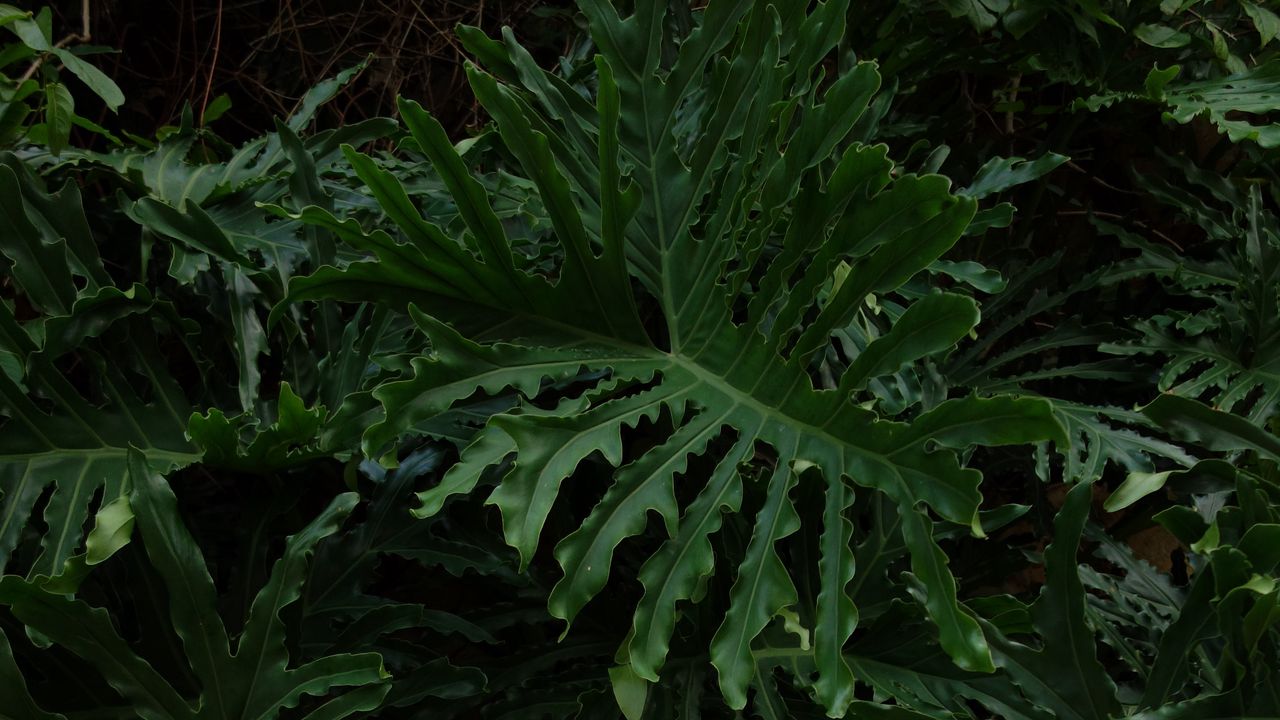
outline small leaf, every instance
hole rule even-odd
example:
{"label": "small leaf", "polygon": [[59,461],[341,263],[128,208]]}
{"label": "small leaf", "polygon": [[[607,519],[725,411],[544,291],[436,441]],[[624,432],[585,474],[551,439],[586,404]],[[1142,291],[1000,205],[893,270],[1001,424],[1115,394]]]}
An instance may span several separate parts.
{"label": "small leaf", "polygon": [[[999,272],[972,261],[965,261],[955,262],[943,260],[937,260],[928,268],[931,272],[944,274],[954,279],[965,283],[976,289],[986,293],[999,293],[1007,287],[1008,282]],[[980,211],[974,222],[982,216],[985,211]]]}
{"label": "small leaf", "polygon": [[45,86],[45,125],[47,132],[47,143],[53,155],[58,156],[68,143],[74,115],[74,102],[70,93],[62,83],[50,82]]}
{"label": "small leaf", "polygon": [[1134,29],[1133,34],[1144,43],[1157,48],[1176,48],[1185,46],[1191,42],[1191,35],[1165,25],[1143,24]]}
{"label": "small leaf", "polygon": [[1128,507],[1142,498],[1154,493],[1163,488],[1173,471],[1155,472],[1130,472],[1122,484],[1105,501],[1103,507],[1108,512],[1114,512]]}
{"label": "small leaf", "polygon": [[873,341],[855,359],[840,382],[840,391],[847,392],[861,389],[868,380],[897,372],[909,364],[928,355],[951,348],[977,325],[980,317],[976,301],[967,297],[944,292],[927,296],[910,305],[889,332]]}
{"label": "small leaf", "polygon": [[1163,100],[1165,87],[1180,73],[1181,67],[1176,64],[1168,68],[1162,69],[1157,66],[1150,71],[1144,81],[1144,88],[1148,97],[1155,100]]}
{"label": "small leaf", "polygon": [[92,91],[103,100],[110,110],[116,112],[124,100],[124,95],[115,82],[96,67],[85,61],[66,49],[58,48],[53,50],[54,54],[61,60],[65,68],[75,75]]}
{"label": "small leaf", "polygon": [[37,19],[29,19],[32,15],[28,12],[22,13],[24,19],[12,19],[12,14],[6,11],[6,15],[11,18],[11,24],[7,27],[28,47],[36,51],[47,52],[53,49],[52,41],[42,28]]}
{"label": "small leaf", "polygon": [[369,55],[360,63],[342,71],[332,78],[327,79],[319,83],[307,91],[300,104],[297,111],[291,114],[286,126],[295,133],[303,129],[311,120],[319,108],[329,101],[361,72],[365,69],[373,56]]}
{"label": "small leaf", "polygon": [[975,30],[984,31],[991,29],[997,21],[997,16],[993,14],[982,0],[941,0],[941,3],[952,17],[966,17],[972,25]]}
{"label": "small leaf", "polygon": [[201,117],[201,126],[206,126],[215,121],[221,117],[232,108],[232,102],[228,94],[222,93],[208,103]]}
{"label": "small leaf", "polygon": [[1243,2],[1243,8],[1252,21],[1260,36],[1260,44],[1263,48],[1280,33],[1280,16],[1269,9],[1252,2]]}
{"label": "small leaf", "polygon": [[[115,135],[102,126],[80,115],[73,116],[73,124],[78,127],[82,128],[103,137],[113,144],[119,147],[123,147],[123,142]],[[0,137],[3,133],[3,129],[0,127]]]}
{"label": "small leaf", "polygon": [[1214,54],[1217,59],[1224,62],[1228,60],[1230,53],[1224,33],[1216,26],[1211,23],[1205,23],[1211,34],[1211,43]]}
{"label": "small leaf", "polygon": [[1167,530],[1183,544],[1188,547],[1204,536],[1209,529],[1209,525],[1202,516],[1193,509],[1182,505],[1175,505],[1154,515],[1152,519]]}
{"label": "small leaf", "polygon": [[0,4],[0,26],[4,26],[19,20],[25,19],[30,17],[30,13],[28,12],[7,4]]}
{"label": "small leaf", "polygon": [[1033,160],[1027,160],[1021,157],[993,158],[985,163],[978,171],[971,185],[956,192],[977,199],[981,199],[1042,177],[1068,161],[1068,157],[1060,154],[1049,152]]}
{"label": "small leaf", "polygon": [[128,496],[121,495],[100,509],[95,517],[95,525],[85,540],[86,556],[86,563],[90,565],[99,564],[107,559],[129,542],[135,522],[134,514]]}

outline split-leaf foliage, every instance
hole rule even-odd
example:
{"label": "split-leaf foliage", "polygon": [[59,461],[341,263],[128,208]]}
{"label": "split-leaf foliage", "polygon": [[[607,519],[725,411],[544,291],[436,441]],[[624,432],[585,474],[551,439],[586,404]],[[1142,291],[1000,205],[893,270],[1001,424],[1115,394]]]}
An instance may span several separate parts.
{"label": "split-leaf foliage", "polygon": [[[450,138],[426,108],[404,98],[398,118],[313,130],[315,111],[361,71],[358,66],[319,86],[268,133],[235,147],[194,117],[106,151],[66,146],[70,130],[10,132],[0,166],[0,717],[297,718],[1271,717],[1280,714],[1280,494],[1276,429],[1280,244],[1274,164],[1275,13],[1259,3],[949,2],[937,4],[718,0],[705,4],[580,0],[579,64],[542,67],[515,37],[459,28],[472,89],[492,124],[472,139]],[[1143,163],[1123,179],[1069,180],[1089,160],[1077,133],[1111,114],[1130,124]],[[0,7],[0,19],[22,42],[5,59],[32,59],[50,19]],[[64,96],[53,68],[0,97]],[[55,59],[101,95],[99,76],[48,48]],[[975,104],[968,82],[990,90],[1003,124]],[[1218,143],[1196,163],[1178,148],[1190,138]],[[1100,186],[1148,215],[1113,213]],[[990,116],[997,140],[954,119]],[[990,89],[981,81],[998,65],[1018,78]],[[942,28],[961,39],[945,46],[929,40]],[[964,90],[930,93],[958,77]]]}

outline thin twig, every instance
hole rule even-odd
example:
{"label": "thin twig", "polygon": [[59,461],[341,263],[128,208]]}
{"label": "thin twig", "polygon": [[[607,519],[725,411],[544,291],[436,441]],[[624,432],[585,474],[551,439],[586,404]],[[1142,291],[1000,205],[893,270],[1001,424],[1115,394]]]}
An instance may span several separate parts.
{"label": "thin twig", "polygon": [[1056,214],[1060,216],[1085,216],[1089,215],[1117,220],[1125,220],[1154,234],[1180,252],[1185,252],[1183,247],[1167,235],[1141,221],[1133,220],[1125,215],[1109,212],[1094,210],[1060,210]]}
{"label": "thin twig", "polygon": [[215,23],[213,56],[211,63],[201,106],[199,122],[203,127],[205,113],[211,92],[214,76],[216,72],[221,42],[221,35],[223,15],[223,0],[218,0]]}
{"label": "thin twig", "polygon": [[1068,160],[1065,165],[1070,168],[1088,176],[1091,181],[1111,191],[1128,195],[1141,196],[1143,193],[1131,190],[1126,190],[1115,186],[1103,180],[1077,164],[1073,161]]}
{"label": "thin twig", "polygon": [[1015,114],[1013,108],[1019,90],[1022,77],[1021,73],[1017,73],[1012,79],[1009,94],[1009,108],[1006,112],[1005,121],[1005,134],[1010,135],[1014,133],[1014,120]]}

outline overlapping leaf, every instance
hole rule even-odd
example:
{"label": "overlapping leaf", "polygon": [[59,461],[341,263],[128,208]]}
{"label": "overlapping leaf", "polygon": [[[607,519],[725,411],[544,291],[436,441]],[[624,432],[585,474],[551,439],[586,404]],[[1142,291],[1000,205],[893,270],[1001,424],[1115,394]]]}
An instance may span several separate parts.
{"label": "overlapping leaf", "polygon": [[[644,1],[625,19],[607,2],[582,2],[602,54],[595,107],[537,66],[513,40],[485,46],[515,67],[521,88],[471,68],[472,85],[546,207],[564,258],[550,276],[526,274],[513,263],[510,240],[437,124],[414,103],[400,104],[405,123],[449,188],[467,228],[459,238],[424,219],[395,177],[352,149],[347,156],[400,234],[365,230],[316,206],[286,215],[327,229],[372,256],[367,261],[329,268],[290,283],[291,299],[373,300],[412,311],[433,352],[414,362],[413,376],[375,389],[386,417],[364,435],[366,453],[378,458],[414,425],[476,394],[514,388],[531,399],[546,383],[594,370],[609,380],[549,410],[529,406],[493,417],[463,456],[464,476],[445,478],[446,492],[466,492],[482,468],[514,452],[514,464],[489,499],[501,512],[508,541],[528,564],[563,480],[593,452],[620,468],[604,498],[554,551],[565,574],[550,596],[550,612],[570,623],[604,585],[618,544],[644,531],[652,510],[672,538],[644,570],[643,627],[628,649],[644,677],[659,672],[675,606],[710,569],[705,541],[722,506],[731,508],[736,466],[755,443],[766,445],[776,471],[712,651],[722,689],[733,707],[742,707],[755,666],[743,656],[769,620],[795,602],[776,545],[799,523],[788,490],[801,468],[814,467],[830,484],[828,583],[819,614],[830,632],[818,671],[829,710],[840,713],[852,697],[834,689],[849,678],[838,651],[854,628],[853,606],[839,597],[850,572],[842,516],[849,481],[887,494],[911,528],[907,541],[945,650],[965,668],[991,670],[990,655],[977,622],[956,604],[955,584],[933,540],[929,512],[977,532],[978,472],[962,468],[951,449],[1064,438],[1045,401],[1009,397],[953,399],[904,422],[888,421],[855,405],[854,394],[866,381],[946,346],[977,319],[964,298],[937,296],[907,314],[831,392],[814,389],[809,362],[872,296],[892,293],[950,249],[975,214],[974,200],[951,194],[942,176],[894,176],[884,148],[845,141],[879,84],[875,66],[859,63],[819,94],[813,81],[817,61],[837,42],[845,3],[803,4],[712,2],[670,65],[662,60],[664,5]],[[711,457],[719,468],[699,499],[682,513],[673,488],[689,481],[689,458]],[[626,429],[667,417],[673,430],[654,447],[623,464]],[[677,133],[673,122],[698,84],[701,122]],[[664,320],[661,339],[645,331],[638,309],[652,305]],[[928,323],[933,305],[957,307],[945,329]],[[645,292],[632,294],[633,276]]]}
{"label": "overlapping leaf", "polygon": [[[1280,266],[1280,225],[1266,208],[1256,186],[1245,196],[1226,184],[1210,184],[1204,172],[1185,163],[1178,163],[1205,193],[1201,195],[1154,178],[1148,180],[1153,192],[1185,213],[1215,239],[1225,244],[1220,257],[1210,264],[1189,262],[1189,273],[1175,266],[1156,273],[1168,279],[1172,290],[1198,300],[1198,310],[1168,312],[1136,324],[1141,337],[1129,342],[1106,343],[1103,350],[1126,355],[1150,354],[1168,358],[1159,378],[1158,389],[1212,402],[1216,407],[1249,417],[1255,423],[1264,424],[1280,406]],[[1218,209],[1222,200],[1231,203],[1227,212]]]}
{"label": "overlapping leaf", "polygon": [[[129,492],[126,456],[131,446],[144,449],[153,465],[164,470],[191,462],[198,456],[182,435],[180,417],[187,412],[186,401],[157,355],[152,329],[138,317],[153,315],[154,301],[141,285],[123,291],[111,285],[85,220],[78,189],[70,183],[55,195],[43,192],[37,180],[11,157],[0,163],[0,192],[7,231],[0,234],[0,248],[25,301],[44,312],[35,320],[21,324],[9,303],[0,303],[0,351],[13,360],[12,372],[0,373],[0,411],[6,418],[0,438],[0,568],[7,568],[28,531],[34,506],[48,487],[54,490],[44,505],[40,553],[28,555],[23,573],[59,576],[82,543],[85,522],[95,495],[102,507]],[[54,362],[71,350],[83,351],[79,359],[95,369],[98,379],[96,395],[87,398]],[[86,341],[102,336],[110,328],[119,366],[84,345]],[[134,389],[132,374],[140,375],[144,396]]]}
{"label": "overlapping leaf", "polygon": [[[282,611],[300,597],[310,555],[319,541],[334,533],[358,500],[354,493],[341,494],[307,527],[290,537],[267,582],[254,599],[247,622],[233,644],[216,609],[217,593],[199,548],[179,517],[175,499],[165,480],[150,470],[141,454],[134,450],[127,461],[132,481],[131,497],[146,551],[168,590],[170,617],[201,688],[200,698],[187,698],[130,647],[113,626],[107,613],[80,600],[50,592],[13,575],[0,580],[0,600],[21,622],[89,662],[129,704],[128,709],[149,720],[180,718],[257,718],[273,716],[282,709],[296,707],[304,695],[324,696],[341,687],[358,688],[313,711],[314,718],[340,718],[376,708],[389,688],[379,654],[333,654],[290,668]],[[12,682],[12,676],[0,667],[4,682]]]}

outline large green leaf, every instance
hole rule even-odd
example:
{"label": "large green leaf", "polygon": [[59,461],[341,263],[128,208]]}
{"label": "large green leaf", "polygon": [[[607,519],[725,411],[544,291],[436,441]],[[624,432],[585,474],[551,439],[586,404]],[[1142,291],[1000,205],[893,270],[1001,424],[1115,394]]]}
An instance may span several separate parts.
{"label": "large green leaf", "polygon": [[[785,479],[812,467],[841,491],[832,495],[822,623],[834,633],[821,653],[822,698],[834,709],[850,700],[835,688],[849,677],[838,647],[852,630],[853,608],[835,598],[849,577],[849,559],[840,549],[849,482],[885,493],[916,529],[907,540],[945,649],[962,667],[993,669],[981,629],[956,603],[955,585],[931,533],[928,512],[978,533],[979,473],[962,467],[951,449],[1065,439],[1045,400],[958,397],[902,422],[881,418],[855,404],[863,382],[949,346],[977,320],[972,301],[944,294],[905,314],[838,390],[818,390],[809,375],[810,359],[866,307],[867,297],[892,294],[955,244],[976,210],[974,200],[953,194],[942,176],[896,175],[884,149],[846,141],[880,82],[873,64],[857,64],[819,93],[814,74],[817,60],[837,43],[841,3],[779,7],[742,1],[712,2],[671,63],[662,60],[665,3],[641,1],[625,20],[609,3],[582,2],[601,52],[597,105],[590,106],[554,76],[539,70],[512,39],[485,47],[512,62],[524,87],[508,85],[472,67],[472,86],[548,210],[564,258],[550,278],[522,271],[510,260],[512,242],[433,120],[412,102],[401,102],[402,117],[418,145],[430,156],[460,208],[467,232],[456,237],[421,217],[400,181],[370,158],[347,149],[354,168],[399,230],[399,237],[363,228],[315,206],[284,215],[324,228],[371,255],[363,262],[328,268],[290,283],[290,299],[368,300],[408,309],[431,342],[432,354],[414,361],[412,376],[375,389],[386,415],[364,435],[366,454],[379,458],[416,424],[477,393],[513,388],[528,398],[584,369],[608,378],[578,398],[549,409],[526,406],[492,418],[463,460],[475,464],[444,493],[472,488],[478,468],[514,452],[515,462],[489,500],[501,510],[505,533],[526,565],[533,556],[562,482],[593,452],[622,465],[626,428],[670,422],[671,433],[620,468],[604,497],[554,552],[565,574],[549,599],[552,614],[571,622],[606,583],[618,543],[644,531],[650,510],[659,515],[671,539],[643,574],[647,591],[628,650],[640,675],[651,678],[662,666],[676,605],[710,569],[706,541],[722,508],[736,508],[734,466],[752,443],[764,444],[776,473],[713,650],[725,696],[739,708],[754,667],[743,654],[772,617],[796,602],[786,570],[772,548],[798,524]],[[682,512],[675,483],[703,483],[688,472],[691,457],[719,458],[707,495]],[[638,309],[652,306],[664,322],[647,332]],[[696,125],[675,122],[690,103],[701,115]],[[731,434],[740,448],[724,456],[720,439]],[[631,294],[633,277],[645,292]]]}

